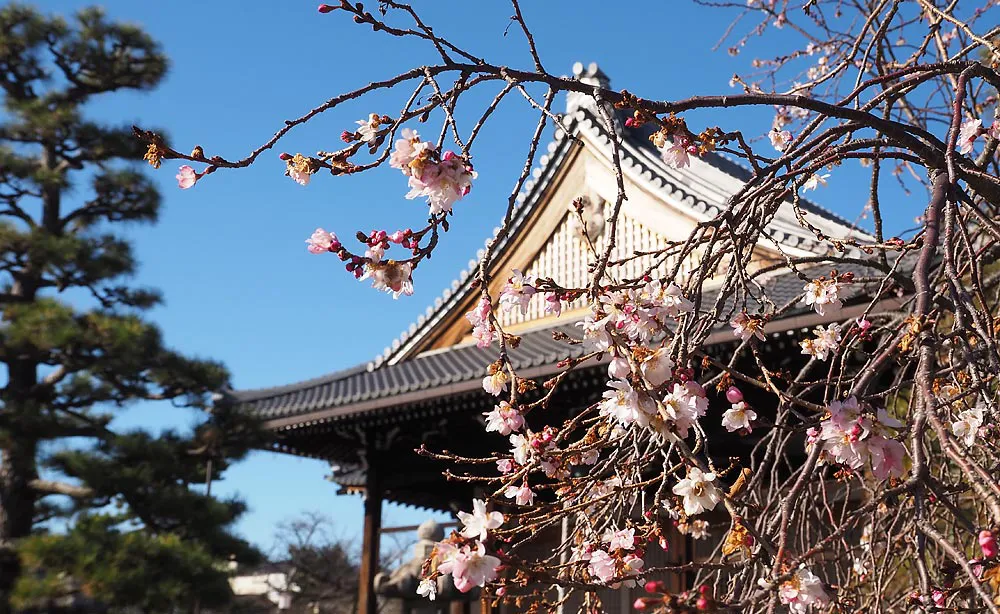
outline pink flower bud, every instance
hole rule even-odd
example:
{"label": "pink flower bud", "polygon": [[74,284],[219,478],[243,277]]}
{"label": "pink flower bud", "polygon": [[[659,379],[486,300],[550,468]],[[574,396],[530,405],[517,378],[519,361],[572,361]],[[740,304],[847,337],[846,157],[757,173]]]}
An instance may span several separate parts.
{"label": "pink flower bud", "polygon": [[279,154],[279,159],[286,161],[290,160],[294,157],[292,155],[287,153],[288,152],[281,152],[283,153]]}
{"label": "pink flower bud", "polygon": [[632,117],[630,117],[625,120],[625,127],[631,128],[635,126],[635,119]]}
{"label": "pink flower bud", "polygon": [[450,150],[445,152],[442,156],[442,160],[445,161],[449,161],[455,158],[456,154],[452,151],[451,152]]}
{"label": "pink flower bud", "polygon": [[862,318],[857,321],[857,325],[859,329],[862,333],[866,332],[871,326],[871,322],[869,320]]}
{"label": "pink flower bud", "polygon": [[346,143],[352,143],[355,139],[355,134],[346,130],[341,133],[341,140]]}
{"label": "pink flower bud", "polygon": [[655,581],[649,580],[644,586],[646,592],[653,594],[657,593],[661,593],[665,592],[665,587],[661,581]]}
{"label": "pink flower bud", "polygon": [[662,602],[662,599],[645,597],[637,598],[633,604],[633,608],[639,611],[643,611]]}
{"label": "pink flower bud", "polygon": [[711,600],[704,597],[700,597],[696,602],[696,606],[697,610],[702,611],[708,611],[711,606]]}
{"label": "pink flower bud", "polygon": [[998,552],[998,548],[996,539],[992,532],[988,530],[981,530],[978,537],[979,544],[985,558],[992,558],[996,556]]}
{"label": "pink flower bud", "polygon": [[336,7],[326,4],[320,4],[317,9],[319,13],[324,14],[328,13],[336,9]]}
{"label": "pink flower bud", "polygon": [[400,244],[404,242],[405,236],[403,231],[396,231],[387,237],[389,241],[393,243]]}
{"label": "pink flower bud", "polygon": [[744,400],[743,394],[738,388],[734,386],[730,386],[726,392],[726,397],[729,402],[733,404],[739,403]]}
{"label": "pink flower bud", "polygon": [[501,597],[505,595],[507,591],[506,592],[506,587],[500,587],[496,592],[497,596]]}

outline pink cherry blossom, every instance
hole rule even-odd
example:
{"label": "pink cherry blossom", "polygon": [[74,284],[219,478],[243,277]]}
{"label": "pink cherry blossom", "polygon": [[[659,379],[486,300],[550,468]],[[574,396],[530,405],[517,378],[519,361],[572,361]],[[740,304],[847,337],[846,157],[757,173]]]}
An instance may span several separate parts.
{"label": "pink cherry blossom", "polygon": [[552,313],[557,316],[561,315],[562,308],[562,304],[558,294],[553,292],[553,293],[545,293],[545,303],[544,314]]}
{"label": "pink cherry blossom", "polygon": [[487,375],[483,380],[482,384],[485,391],[492,395],[497,396],[507,388],[509,378],[503,369],[498,369],[495,373]]}
{"label": "pink cherry blossom", "polygon": [[644,378],[649,385],[655,388],[667,382],[671,377],[674,364],[670,357],[669,348],[658,348],[658,349],[645,358],[641,366],[641,370]]}
{"label": "pink cherry blossom", "polygon": [[340,247],[337,237],[332,233],[328,232],[321,228],[317,228],[311,236],[305,241],[308,245],[307,250],[314,255],[331,251]]}
{"label": "pink cherry blossom", "polygon": [[664,162],[669,166],[676,168],[688,167],[690,163],[689,152],[686,140],[682,137],[674,136],[671,143],[665,146],[661,151],[661,155]]}
{"label": "pink cherry blossom", "polygon": [[904,462],[906,455],[906,448],[901,442],[876,435],[868,440],[868,449],[871,459],[872,474],[879,480],[885,480],[892,476],[898,478],[905,474]]}
{"label": "pink cherry blossom", "polygon": [[524,506],[532,505],[534,500],[535,494],[525,483],[520,486],[512,485],[506,488],[503,495],[507,498],[514,499],[516,504]]}
{"label": "pink cherry blossom", "polygon": [[404,294],[408,296],[413,294],[412,265],[407,262],[399,262],[390,259],[389,261],[372,264],[370,275],[373,287],[391,293],[395,299]]}
{"label": "pink cherry blossom", "polygon": [[839,296],[840,285],[836,280],[830,280],[821,279],[814,280],[805,285],[804,289],[805,293],[803,299],[806,305],[811,305],[818,315],[825,315],[827,308],[834,310],[838,310],[842,307],[842,302]]}
{"label": "pink cherry blossom", "polygon": [[598,549],[590,553],[589,564],[588,568],[591,574],[606,584],[616,576],[616,559],[612,557],[604,550]]}
{"label": "pink cherry blossom", "polygon": [[530,300],[536,292],[534,285],[535,281],[534,276],[528,275],[524,275],[519,269],[514,269],[513,274],[508,280],[501,293],[500,300],[500,304],[506,312],[518,306],[522,314],[526,314]]}
{"label": "pink cherry blossom", "polygon": [[455,551],[438,566],[438,570],[443,573],[452,575],[455,586],[460,592],[465,593],[477,586],[481,587],[496,579],[498,569],[501,563],[499,558],[486,554],[485,546],[479,541],[471,546],[467,545]]}
{"label": "pink cherry blossom", "polygon": [[357,133],[361,141],[371,144],[375,142],[378,136],[378,130],[381,122],[379,115],[372,113],[367,120],[359,120],[356,122],[359,126]]}
{"label": "pink cherry blossom", "polygon": [[178,170],[176,177],[180,189],[187,189],[195,185],[198,177],[194,169],[188,165],[182,165]]}
{"label": "pink cherry blossom", "polygon": [[635,542],[634,529],[631,528],[614,531],[608,529],[603,536],[603,541],[608,544],[609,551],[622,550],[632,550],[635,546]]}
{"label": "pink cherry blossom", "polygon": [[806,614],[811,611],[817,611],[829,602],[829,597],[823,588],[822,582],[808,569],[802,567],[789,579],[780,585],[778,592],[781,603],[787,606],[789,611],[793,614]]}
{"label": "pink cherry blossom", "polygon": [[630,375],[631,371],[628,359],[623,357],[617,356],[610,361],[608,365],[608,373],[610,378],[615,379],[625,379]]}
{"label": "pink cherry blossom", "polygon": [[486,431],[489,432],[494,431],[505,436],[513,432],[519,431],[524,425],[524,419],[520,412],[505,401],[501,401],[492,411],[482,414],[487,418]]}
{"label": "pink cherry blossom", "polygon": [[503,514],[495,511],[487,512],[486,507],[486,502],[480,499],[473,499],[473,513],[458,512],[458,517],[464,526],[460,533],[467,538],[477,538],[481,540],[486,540],[489,531],[498,528],[503,524],[504,520]]}
{"label": "pink cherry blossom", "polygon": [[743,312],[738,314],[730,323],[733,329],[734,335],[745,341],[752,337],[756,337],[762,341],[765,339],[763,331],[764,324],[761,318],[748,315],[747,313]]}
{"label": "pink cherry blossom", "polygon": [[712,472],[706,473],[696,467],[690,467],[685,478],[681,480],[673,487],[672,492],[683,498],[684,513],[689,516],[693,516],[707,510],[712,510],[722,499],[721,491],[713,484],[717,476]]}
{"label": "pink cherry blossom", "polygon": [[747,406],[745,402],[741,401],[733,404],[731,408],[724,412],[722,419],[722,426],[729,432],[734,432],[743,429],[751,431],[751,422],[757,418],[757,414]]}
{"label": "pink cherry blossom", "polygon": [[790,131],[786,130],[780,130],[776,128],[770,131],[768,135],[770,142],[775,149],[780,152],[784,152],[787,147],[791,142],[793,137]]}
{"label": "pink cherry blossom", "polygon": [[981,127],[982,123],[980,119],[967,119],[962,123],[956,145],[960,153],[965,154],[969,154],[973,149],[975,141],[978,137],[981,131]]}

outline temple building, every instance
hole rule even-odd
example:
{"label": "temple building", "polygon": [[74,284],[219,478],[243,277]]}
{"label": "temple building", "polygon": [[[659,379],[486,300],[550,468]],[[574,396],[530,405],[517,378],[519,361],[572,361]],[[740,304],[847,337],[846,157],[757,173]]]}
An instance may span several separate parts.
{"label": "temple building", "polygon": [[[442,474],[447,467],[413,452],[418,447],[477,455],[506,445],[506,439],[484,431],[483,413],[492,409],[496,401],[480,387],[487,366],[497,359],[497,348],[477,349],[465,316],[480,296],[472,281],[482,250],[444,293],[374,360],[315,379],[272,388],[234,391],[230,399],[257,415],[274,435],[274,451],[324,460],[334,467],[333,478],[345,493],[365,496],[362,573],[359,613],[372,614],[376,611],[375,577],[383,500],[449,512],[468,508],[475,493],[469,484],[447,480]],[[666,166],[649,138],[650,128],[626,128],[617,114],[613,132],[605,126],[591,98],[569,93],[562,123],[517,200],[509,232],[497,240],[498,228],[485,244],[494,243],[491,295],[497,297],[512,268],[554,279],[566,287],[588,286],[588,265],[594,261],[588,242],[602,251],[610,225],[605,223],[618,188],[612,166],[612,139],[619,139],[622,168],[628,196],[622,208],[613,259],[687,238],[696,224],[717,216],[751,172],[718,154],[692,157],[688,168]],[[583,298],[565,306],[559,317],[543,313],[543,301],[534,301],[526,314],[514,310],[497,315],[508,332],[522,336],[520,344],[510,355],[520,376],[542,379],[559,371],[559,362],[588,352],[587,344],[570,345],[553,339],[553,334],[581,338],[577,324],[589,311]],[[799,222],[791,203],[785,203],[768,226],[753,255],[756,264],[813,254],[824,248]],[[768,348],[778,369],[784,364],[800,364],[799,334],[825,322],[856,317],[866,305],[847,305],[838,313],[821,316],[805,307],[767,325]],[[600,398],[607,381],[606,359],[571,371],[555,404],[567,409],[587,407]],[[828,236],[867,238],[848,221],[808,202],[799,205],[811,224]],[[795,300],[804,287],[801,278],[785,273],[761,279],[775,304]],[[582,82],[609,87],[609,81],[596,65],[575,65],[574,73]],[[710,348],[721,356],[737,342],[728,326],[709,337]],[[634,597],[624,588],[605,600],[606,612],[627,612]],[[675,560],[699,556],[695,545],[682,539],[668,554]],[[576,223],[569,204],[578,199],[585,205],[586,228]],[[624,275],[639,275],[650,263],[638,257],[625,266]],[[396,576],[379,584],[404,591],[407,579]],[[680,264],[682,273],[695,265],[694,261]],[[480,606],[456,601],[466,611]]]}

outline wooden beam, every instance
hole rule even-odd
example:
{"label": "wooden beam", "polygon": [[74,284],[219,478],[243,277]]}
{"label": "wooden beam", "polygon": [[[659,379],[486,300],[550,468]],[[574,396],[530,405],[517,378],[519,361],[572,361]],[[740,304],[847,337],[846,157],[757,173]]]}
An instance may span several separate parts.
{"label": "wooden beam", "polygon": [[382,508],[382,494],[379,479],[377,452],[375,448],[374,429],[369,429],[366,433],[365,452],[367,464],[366,479],[366,489],[364,505],[364,520],[362,542],[362,553],[359,576],[358,614],[377,614],[378,609],[377,598],[374,588],[374,582],[378,567]]}

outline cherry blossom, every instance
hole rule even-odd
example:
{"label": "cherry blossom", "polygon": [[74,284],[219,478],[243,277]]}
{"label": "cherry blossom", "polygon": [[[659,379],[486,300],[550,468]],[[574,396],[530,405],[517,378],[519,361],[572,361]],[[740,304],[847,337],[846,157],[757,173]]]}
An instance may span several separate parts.
{"label": "cherry blossom", "polygon": [[514,269],[513,274],[508,280],[501,293],[500,298],[500,303],[506,312],[518,306],[522,314],[526,314],[530,301],[536,290],[534,286],[535,280],[534,276],[525,276],[519,269]]}
{"label": "cherry blossom", "polygon": [[513,432],[519,431],[524,425],[524,419],[520,412],[505,401],[501,401],[492,411],[482,414],[487,418],[486,431],[489,432],[494,431],[505,436]]}
{"label": "cherry blossom", "polygon": [[490,394],[497,396],[506,389],[509,379],[506,373],[503,369],[497,369],[495,372],[484,377],[482,384],[485,391]]}
{"label": "cherry blossom", "polygon": [[545,301],[544,314],[552,313],[557,316],[561,315],[562,307],[562,302],[557,293],[545,293]]}
{"label": "cherry blossom", "polygon": [[498,473],[499,472],[502,474],[507,474],[514,470],[513,460],[509,459],[500,459],[496,461]]}
{"label": "cherry blossom", "polygon": [[529,458],[533,455],[534,449],[531,444],[531,439],[527,436],[519,434],[510,434],[509,441],[512,446],[512,454],[515,462],[520,465],[524,465],[528,463]]}
{"label": "cherry blossom", "polygon": [[674,364],[670,357],[668,348],[659,348],[644,359],[641,365],[642,374],[647,383],[654,388],[663,384],[671,378]]}
{"label": "cherry blossom", "polygon": [[399,262],[392,260],[369,265],[369,272],[364,277],[372,277],[372,287],[381,290],[391,293],[395,299],[404,294],[408,296],[413,295],[412,265],[408,262]]}
{"label": "cherry blossom", "polygon": [[827,178],[831,177],[829,173],[820,175],[821,174],[813,173],[802,183],[802,191],[808,191],[817,189],[818,187],[827,185]]}
{"label": "cherry blossom", "polygon": [[520,486],[511,485],[507,487],[504,492],[504,496],[507,498],[514,499],[517,505],[527,506],[532,504],[534,500],[535,494],[525,483]]}
{"label": "cherry blossom", "polygon": [[840,288],[839,283],[835,280],[818,279],[809,282],[804,288],[805,293],[803,299],[806,305],[811,305],[818,315],[826,315],[827,308],[838,310],[842,307],[842,302],[838,295]]}
{"label": "cherry blossom", "polygon": [[472,336],[477,340],[477,347],[482,348],[489,347],[498,336],[490,320],[492,309],[488,296],[483,295],[472,310],[466,313],[465,317],[473,326]]}
{"label": "cherry blossom", "polygon": [[635,542],[634,529],[630,528],[614,531],[609,529],[604,534],[602,540],[608,544],[609,551],[622,550],[632,550],[635,546]]}
{"label": "cherry blossom", "polygon": [[381,123],[381,119],[379,115],[372,113],[367,120],[357,120],[358,127],[357,134],[360,140],[371,145],[375,143],[378,137],[378,130]]}
{"label": "cherry blossom", "polygon": [[681,479],[673,488],[672,492],[676,495],[683,497],[683,507],[686,515],[693,516],[714,508],[722,499],[721,491],[713,484],[717,476],[710,472],[706,473],[696,467],[689,467],[685,478]]}
{"label": "cherry blossom", "polygon": [[954,435],[963,441],[966,447],[970,447],[974,444],[979,431],[983,424],[984,420],[984,415],[983,408],[977,405],[976,407],[962,411],[958,416],[956,421],[951,424],[951,430]]}
{"label": "cherry blossom", "polygon": [[319,254],[340,249],[340,243],[335,234],[326,231],[322,228],[317,228],[310,237],[305,241],[308,245],[307,250],[313,254]]}
{"label": "cherry blossom", "polygon": [[757,418],[756,412],[749,408],[745,402],[741,401],[733,404],[731,408],[724,412],[722,419],[722,426],[729,432],[734,432],[743,429],[748,431],[752,430],[751,422]]}
{"label": "cherry blossom", "polygon": [[504,520],[503,514],[495,511],[491,512],[487,512],[486,507],[486,502],[480,499],[473,499],[473,513],[458,512],[458,517],[465,527],[461,531],[462,535],[468,538],[477,538],[484,541],[487,537],[488,531],[498,528],[503,524]]}
{"label": "cherry blossom", "polygon": [[631,373],[631,368],[628,359],[620,356],[616,356],[608,363],[608,374],[611,379],[626,379]]}
{"label": "cherry blossom", "polygon": [[690,162],[688,145],[686,139],[678,136],[674,136],[671,143],[667,146],[663,147],[661,154],[663,161],[669,166],[676,168],[681,168],[689,166]]}
{"label": "cherry blossom", "polygon": [[644,426],[648,424],[649,416],[655,409],[646,395],[635,390],[626,380],[613,380],[608,382],[609,389],[603,395],[603,399],[599,405],[601,415],[614,417],[621,425],[625,426],[634,423]]}
{"label": "cherry blossom", "polygon": [[757,337],[761,342],[765,339],[763,330],[764,324],[762,319],[755,316],[751,316],[744,312],[740,312],[730,323],[734,332],[734,336],[739,337],[743,342],[753,337]]}
{"label": "cherry blossom", "polygon": [[438,570],[446,574],[451,574],[456,588],[461,592],[465,593],[477,586],[481,587],[496,579],[498,569],[501,563],[499,558],[486,554],[485,546],[480,540],[471,546],[467,545],[458,549],[447,558],[438,566]]}
{"label": "cherry blossom", "polygon": [[420,581],[416,590],[417,594],[432,601],[436,600],[437,590],[437,582],[428,578],[425,578]]}
{"label": "cherry blossom", "polygon": [[286,175],[302,186],[308,185],[312,174],[315,170],[310,160],[300,154],[296,154],[286,159]]}
{"label": "cherry blossom", "polygon": [[606,583],[613,579],[616,575],[616,568],[617,566],[616,559],[603,550],[597,549],[590,553],[588,568],[591,574],[596,577],[602,582]]}
{"label": "cherry blossom", "polygon": [[885,480],[891,477],[901,477],[905,472],[906,447],[898,441],[880,436],[874,436],[868,440],[868,451],[873,475],[879,480]]}
{"label": "cherry blossom", "polygon": [[197,173],[195,171],[190,165],[182,165],[178,170],[176,177],[179,189],[187,189],[195,185],[198,179]]}
{"label": "cherry blossom", "polygon": [[829,598],[824,589],[821,580],[804,566],[799,568],[791,578],[780,585],[778,592],[781,603],[787,606],[791,614],[806,614],[811,611],[817,611],[829,602]]}
{"label": "cherry blossom", "polygon": [[802,349],[802,353],[809,355],[819,360],[826,361],[831,352],[836,352],[841,340],[841,330],[839,324],[834,323],[829,325],[825,328],[821,327],[814,329],[815,338],[800,341],[800,345]]}
{"label": "cherry blossom", "polygon": [[682,437],[687,437],[689,431],[699,418],[704,416],[707,410],[708,402],[703,390],[697,383],[689,381],[683,384],[675,383],[670,392],[663,398],[662,403],[668,418],[673,424],[678,434]]}
{"label": "cherry blossom", "polygon": [[768,135],[770,142],[775,149],[780,152],[784,152],[787,147],[791,142],[793,137],[790,131],[786,130],[780,130],[776,128],[770,131]]}
{"label": "cherry blossom", "polygon": [[967,119],[961,125],[959,134],[956,145],[960,153],[964,154],[968,154],[973,150],[974,144],[981,131],[982,123],[980,119]]}

